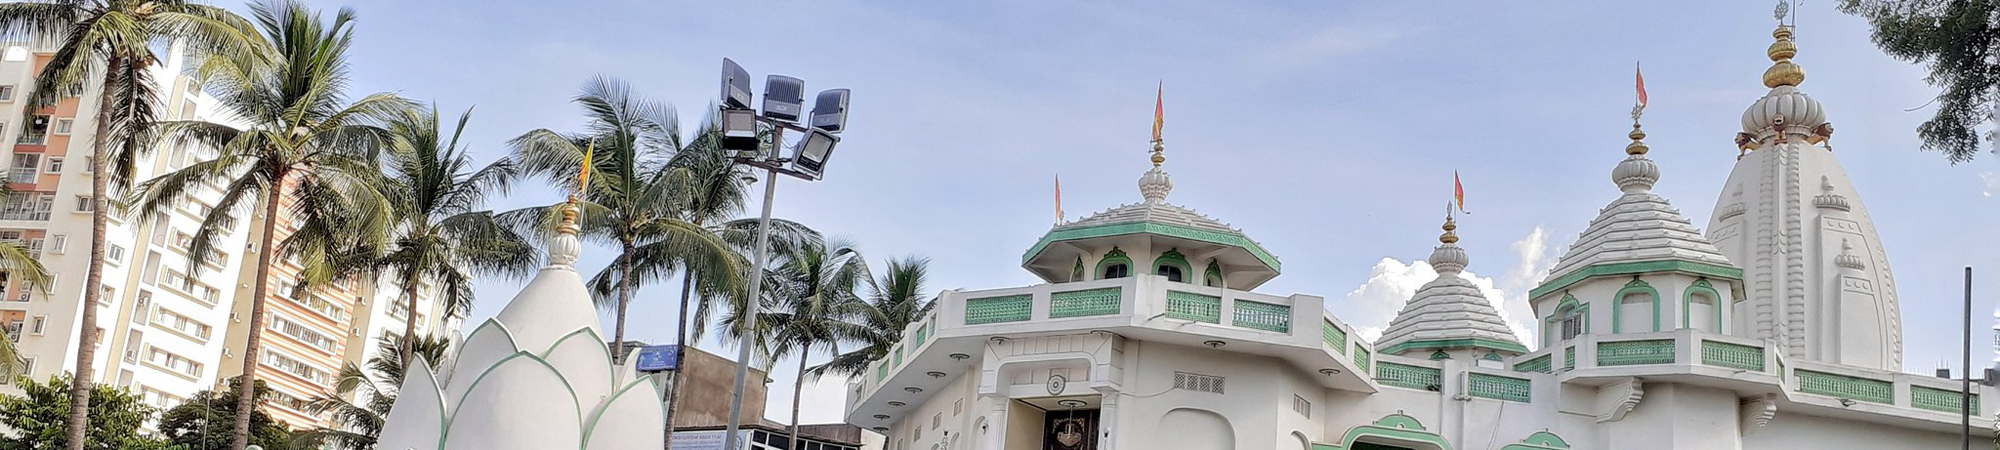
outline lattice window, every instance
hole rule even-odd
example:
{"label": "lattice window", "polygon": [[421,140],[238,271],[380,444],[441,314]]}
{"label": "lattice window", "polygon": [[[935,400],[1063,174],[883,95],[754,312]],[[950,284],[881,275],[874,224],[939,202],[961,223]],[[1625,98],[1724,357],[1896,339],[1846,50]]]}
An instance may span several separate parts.
{"label": "lattice window", "polygon": [[1575,346],[1564,348],[1564,363],[1563,370],[1571,370],[1575,368]]}
{"label": "lattice window", "polygon": [[1531,384],[1530,380],[1479,373],[1470,373],[1468,377],[1468,392],[1471,396],[1521,402],[1530,402]]}
{"label": "lattice window", "polygon": [[1377,363],[1376,372],[1377,382],[1383,385],[1436,391],[1440,389],[1442,377],[1440,369],[1385,362]]}
{"label": "lattice window", "polygon": [[1223,394],[1225,378],[1220,376],[1203,375],[1184,372],[1174,372],[1174,388],[1176,389]]}
{"label": "lattice window", "polygon": [[1291,311],[1289,306],[1243,300],[1237,300],[1235,304],[1233,326],[1285,333],[1289,332],[1291,317]]}
{"label": "lattice window", "polygon": [[1364,372],[1370,370],[1370,365],[1372,356],[1368,350],[1357,347],[1354,351],[1352,358],[1353,363],[1361,370]]}
{"label": "lattice window", "polygon": [[1552,373],[1552,366],[1551,362],[1552,358],[1552,354],[1543,354],[1543,355],[1524,361],[1514,364],[1514,370],[1518,372],[1527,372]]}
{"label": "lattice window", "polygon": [[1702,352],[1703,364],[1715,366],[1726,367],[1762,372],[1765,370],[1764,355],[1764,348],[1760,347],[1713,341],[1702,341]]}
{"label": "lattice window", "polygon": [[1108,288],[1052,293],[1050,301],[1050,318],[1060,318],[1119,314],[1121,306],[1121,288]]}
{"label": "lattice window", "polygon": [[1597,365],[1602,366],[1613,366],[1659,364],[1670,364],[1675,362],[1674,340],[1642,340],[1633,341],[1602,342],[1597,345]]}
{"label": "lattice window", "polygon": [[1219,297],[1169,290],[1167,294],[1167,309],[1166,316],[1170,318],[1220,324],[1221,312],[1221,303]]}
{"label": "lattice window", "polygon": [[1292,408],[1296,412],[1307,418],[1311,418],[1311,403],[1301,396],[1295,394],[1292,404]]}
{"label": "lattice window", "polygon": [[1031,316],[1032,296],[1027,294],[1006,296],[970,299],[966,301],[964,322],[969,325],[1023,321],[1029,320]]}
{"label": "lattice window", "polygon": [[[1963,399],[1960,392],[1921,386],[1911,386],[1911,406],[1922,409],[1957,414],[1962,412]],[[1979,408],[1979,396],[1975,393],[1971,397],[1972,409],[1976,415]]]}
{"label": "lattice window", "polygon": [[1346,353],[1346,345],[1347,337],[1346,333],[1330,321],[1323,321],[1322,336],[1323,341],[1337,351],[1342,353]]}
{"label": "lattice window", "polygon": [[1798,381],[1797,390],[1801,392],[1840,397],[1854,400],[1888,404],[1893,404],[1892,382],[1805,370],[1794,370]]}

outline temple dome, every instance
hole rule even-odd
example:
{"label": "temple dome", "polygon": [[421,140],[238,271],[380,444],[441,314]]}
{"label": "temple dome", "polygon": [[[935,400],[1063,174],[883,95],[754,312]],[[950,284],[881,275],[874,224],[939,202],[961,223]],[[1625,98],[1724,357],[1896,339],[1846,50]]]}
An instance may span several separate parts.
{"label": "temple dome", "polygon": [[1440,236],[1440,245],[1434,249],[1428,263],[1438,271],[1438,277],[1420,288],[1392,321],[1377,342],[1378,353],[1399,354],[1419,350],[1441,350],[1469,348],[1508,352],[1516,355],[1528,352],[1477,285],[1460,275],[1469,261],[1467,254],[1457,243],[1455,221],[1448,219],[1444,226],[1445,233]]}
{"label": "temple dome", "polygon": [[1536,295],[1559,284],[1578,281],[1565,277],[1590,267],[1609,264],[1662,261],[1686,261],[1708,266],[1732,267],[1729,260],[1665,198],[1650,191],[1660,176],[1659,167],[1645,156],[1649,150],[1642,140],[1646,135],[1636,127],[1630,136],[1633,142],[1627,146],[1628,157],[1615,167],[1611,176],[1623,194],[1602,209],[1550,271],[1552,283],[1536,289]]}
{"label": "temple dome", "polygon": [[1181,253],[1213,254],[1216,260],[1227,266],[1228,287],[1242,289],[1250,289],[1277,276],[1282,268],[1277,258],[1240,230],[1189,208],[1167,202],[1166,198],[1174,186],[1169,173],[1156,166],[1141,175],[1137,183],[1142,198],[1140,202],[1122,205],[1092,214],[1082,219],[1058,224],[1023,255],[1023,266],[1047,281],[1060,282],[1068,278],[1072,270],[1072,261],[1081,253],[1112,248],[1115,242],[1132,235],[1146,235],[1150,241],[1164,249],[1179,248]]}

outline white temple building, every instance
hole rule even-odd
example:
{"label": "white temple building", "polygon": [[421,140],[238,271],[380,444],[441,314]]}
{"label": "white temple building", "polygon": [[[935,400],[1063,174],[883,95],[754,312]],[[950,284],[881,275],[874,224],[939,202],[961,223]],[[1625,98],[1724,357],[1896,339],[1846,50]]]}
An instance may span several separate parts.
{"label": "white temple building", "polygon": [[[1029,286],[942,292],[931,316],[908,328],[905,341],[850,384],[845,421],[886,434],[886,450],[1389,449],[1739,449],[1958,448],[1962,401],[1957,380],[1901,372],[1901,320],[1886,254],[1860,198],[1832,152],[1828,111],[1798,88],[1804,80],[1789,27],[1779,27],[1768,53],[1774,64],[1762,77],[1770,91],[1744,111],[1737,159],[1704,234],[1652,187],[1673,170],[1650,161],[1644,132],[1635,124],[1620,161],[1603,152],[1616,189],[1602,192],[1609,200],[1529,298],[1538,324],[1533,342],[1520,342],[1478,288],[1460,274],[1474,259],[1461,247],[1450,218],[1429,260],[1439,277],[1419,290],[1374,343],[1325,310],[1322,297],[1253,292],[1282,272],[1279,259],[1237,228],[1166,201],[1173,187],[1155,140],[1154,167],[1139,178],[1140,201],[1055,226],[1022,255],[1022,266],[1045,282]],[[1998,407],[1978,401],[1994,388],[1977,385],[1970,418],[1974,440],[1990,440]]]}

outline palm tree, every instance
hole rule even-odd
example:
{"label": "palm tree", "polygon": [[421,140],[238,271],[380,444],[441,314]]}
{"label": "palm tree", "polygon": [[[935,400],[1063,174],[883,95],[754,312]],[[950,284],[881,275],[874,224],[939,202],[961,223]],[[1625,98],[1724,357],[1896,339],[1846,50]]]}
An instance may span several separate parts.
{"label": "palm tree", "polygon": [[808,375],[808,361],[816,352],[834,354],[840,344],[865,342],[876,333],[868,322],[869,306],[856,295],[855,289],[869,279],[868,269],[858,250],[846,242],[835,241],[800,247],[796,253],[782,257],[772,273],[774,309],[759,315],[760,333],[755,333],[769,348],[769,362],[795,355],[799,359],[798,376],[795,380],[789,442],[797,442],[802,387]]}
{"label": "palm tree", "polygon": [[415,357],[421,357],[431,371],[441,370],[450,351],[449,339],[436,336],[397,339],[382,335],[378,353],[368,358],[366,370],[350,362],[343,367],[336,379],[337,394],[318,396],[307,403],[306,412],[319,416],[331,415],[335,427],[322,427],[299,433],[297,440],[326,443],[348,450],[362,450],[372,448],[396,399],[397,392]]}
{"label": "palm tree", "polygon": [[[354,11],[344,8],[329,22],[298,0],[271,0],[251,5],[258,24],[274,46],[274,61],[216,58],[205,61],[198,73],[221,104],[249,124],[246,128],[192,120],[159,123],[157,134],[178,143],[197,143],[217,150],[218,158],[197,163],[143,183],[137,202],[139,211],[157,211],[174,205],[196,186],[215,181],[227,182],[215,209],[203,221],[190,246],[191,260],[198,261],[213,251],[215,237],[235,210],[262,207],[250,324],[265,323],[273,258],[279,250],[313,264],[301,277],[299,290],[331,282],[351,265],[320,263],[376,257],[348,250],[382,248],[381,243],[356,241],[387,235],[388,220],[376,212],[389,210],[372,183],[380,177],[369,153],[386,138],[386,131],[377,126],[412,105],[392,94],[377,93],[350,103],[345,95],[348,71],[347,52],[352,39]],[[251,326],[242,356],[242,386],[255,385],[264,326]],[[274,247],[281,206],[289,204],[287,215],[298,229]],[[238,415],[232,449],[242,450],[248,443],[249,414]],[[238,395],[240,412],[254,409],[253,395]]]}
{"label": "palm tree", "polygon": [[[700,136],[684,141],[679,130],[679,119],[670,107],[636,96],[624,82],[599,76],[586,83],[576,100],[591,120],[583,133],[565,134],[545,129],[532,130],[510,141],[520,168],[581,193],[580,235],[595,241],[616,245],[620,252],[611,265],[592,278],[599,308],[616,310],[614,342],[623,342],[627,309],[638,282],[670,276],[677,267],[688,266],[713,276],[697,278],[704,292],[724,292],[734,285],[744,263],[732,246],[715,232],[690,221],[684,212],[689,194],[686,183],[667,163],[676,154],[695,145],[712,146],[713,138]],[[554,222],[556,206],[543,206],[508,212],[510,224],[534,223],[545,232]],[[589,186],[576,186],[576,173],[587,153],[591,155]],[[640,269],[637,260],[669,262]],[[625,354],[613,355],[621,363]]]}
{"label": "palm tree", "polygon": [[[101,284],[108,210],[107,186],[127,186],[135,159],[152,148],[136,137],[156,119],[155,86],[150,68],[159,61],[149,45],[177,41],[186,43],[190,49],[229,58],[255,59],[265,48],[248,21],[222,8],[177,0],[44,0],[0,4],[0,38],[55,43],[57,48],[39,74],[23,105],[28,114],[64,98],[84,95],[89,85],[96,82],[99,93],[91,159],[92,179],[92,238],[79,315],[80,323],[95,323],[100,291],[92,287]],[[84,446],[96,335],[92,326],[79,327],[77,362],[74,371],[68,433],[69,449],[78,450]]]}
{"label": "palm tree", "polygon": [[446,315],[455,316],[469,311],[472,304],[472,274],[467,270],[518,277],[531,273],[537,265],[534,248],[515,232],[499,224],[490,211],[475,211],[489,195],[505,195],[515,167],[506,159],[475,169],[459,141],[471,111],[462,114],[448,137],[442,135],[436,109],[407,109],[388,124],[390,139],[381,161],[386,177],[376,185],[392,209],[388,214],[394,221],[383,258],[367,263],[387,274],[402,287],[406,314],[402,360],[409,360],[417,346],[415,313],[418,290],[426,282],[438,283]]}
{"label": "palm tree", "polygon": [[[19,244],[8,242],[0,242],[0,290],[7,282],[22,283],[20,289],[36,289],[46,294],[49,288],[50,277],[45,268],[30,249]],[[13,378],[25,364],[13,342],[18,336],[5,335],[6,330],[0,329],[0,377]],[[6,189],[0,187],[0,196],[4,196]]]}
{"label": "palm tree", "polygon": [[901,259],[887,261],[886,271],[879,279],[870,282],[871,295],[867,302],[866,320],[873,334],[865,340],[866,346],[842,353],[826,363],[814,367],[810,370],[816,378],[829,373],[850,377],[863,375],[869,364],[886,356],[904,338],[903,333],[908,326],[924,319],[935,305],[925,291],[929,259],[909,256]]}

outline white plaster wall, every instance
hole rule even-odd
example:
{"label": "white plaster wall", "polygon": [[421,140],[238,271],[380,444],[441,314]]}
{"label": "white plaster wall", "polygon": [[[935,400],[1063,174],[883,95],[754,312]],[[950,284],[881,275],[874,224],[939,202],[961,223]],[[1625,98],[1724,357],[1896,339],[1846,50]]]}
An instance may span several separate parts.
{"label": "white plaster wall", "polygon": [[[1742,448],[1763,450],[1854,449],[1955,449],[1960,445],[1960,436],[1954,432],[1931,432],[1865,422],[1860,422],[1792,413],[1781,408],[1769,424],[1742,437]],[[1974,448],[1982,448],[1981,440],[1984,436],[1991,445],[1989,431],[1974,428]]]}

